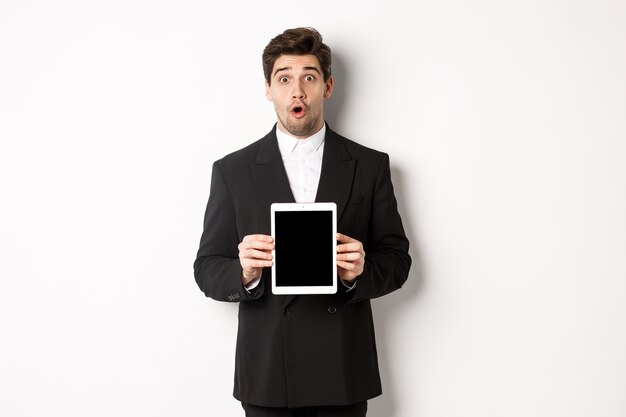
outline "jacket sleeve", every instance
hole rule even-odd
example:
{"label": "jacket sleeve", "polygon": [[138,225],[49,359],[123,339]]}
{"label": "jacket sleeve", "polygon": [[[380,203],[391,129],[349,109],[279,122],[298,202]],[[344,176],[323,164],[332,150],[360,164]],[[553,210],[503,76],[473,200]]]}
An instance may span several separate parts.
{"label": "jacket sleeve", "polygon": [[219,160],[213,164],[211,180],[210,194],[204,218],[204,227],[197,256],[194,265],[194,273],[197,284],[207,297],[220,301],[237,302],[259,298],[263,294],[264,284],[263,279],[254,290],[248,291],[244,288],[241,280],[242,270],[238,256],[238,247],[239,241],[237,229],[235,208],[226,182],[220,169]]}
{"label": "jacket sleeve", "polygon": [[401,219],[397,209],[397,204],[394,194],[391,178],[389,159],[388,155],[384,154],[379,167],[375,183],[371,212],[368,228],[368,238],[365,244],[365,263],[363,273],[358,277],[357,284],[353,290],[351,302],[356,302],[385,295],[401,287],[407,279],[411,263],[411,258],[408,252],[409,248],[409,242],[405,235]]}

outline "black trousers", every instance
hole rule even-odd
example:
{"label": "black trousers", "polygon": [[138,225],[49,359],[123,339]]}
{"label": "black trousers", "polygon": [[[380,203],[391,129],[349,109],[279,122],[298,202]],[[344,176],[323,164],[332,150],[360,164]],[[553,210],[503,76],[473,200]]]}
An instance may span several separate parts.
{"label": "black trousers", "polygon": [[367,402],[358,403],[344,406],[323,406],[296,408],[281,408],[263,407],[242,403],[242,407],[244,408],[246,417],[365,417],[367,412]]}

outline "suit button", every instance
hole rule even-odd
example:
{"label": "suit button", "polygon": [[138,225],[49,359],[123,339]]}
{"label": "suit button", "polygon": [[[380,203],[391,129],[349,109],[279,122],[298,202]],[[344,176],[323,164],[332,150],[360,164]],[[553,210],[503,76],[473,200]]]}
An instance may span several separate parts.
{"label": "suit button", "polygon": [[290,312],[288,308],[285,308],[282,313],[283,313],[283,314],[285,317],[289,316]]}
{"label": "suit button", "polygon": [[331,306],[328,308],[328,312],[332,314],[334,314],[337,310],[335,306]]}

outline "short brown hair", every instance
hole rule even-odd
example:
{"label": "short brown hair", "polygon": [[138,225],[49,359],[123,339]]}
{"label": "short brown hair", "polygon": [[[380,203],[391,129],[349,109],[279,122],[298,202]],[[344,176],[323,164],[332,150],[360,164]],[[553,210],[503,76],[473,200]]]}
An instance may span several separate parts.
{"label": "short brown hair", "polygon": [[324,81],[327,81],[331,74],[331,51],[329,47],[322,42],[322,36],[317,30],[307,27],[288,29],[281,34],[273,38],[265,48],[262,56],[264,76],[267,82],[271,84],[272,71],[275,61],[282,55],[314,55],[319,61],[324,77]]}

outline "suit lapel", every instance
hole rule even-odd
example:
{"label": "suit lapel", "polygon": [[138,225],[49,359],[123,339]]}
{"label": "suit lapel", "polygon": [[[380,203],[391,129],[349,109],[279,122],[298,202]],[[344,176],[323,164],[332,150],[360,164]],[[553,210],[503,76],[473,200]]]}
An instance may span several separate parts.
{"label": "suit lapel", "polygon": [[269,208],[272,203],[287,202],[295,202],[293,194],[291,190],[278,145],[275,132],[276,126],[274,129],[264,137],[260,144],[256,159],[252,165],[252,170],[257,187],[257,193],[260,206],[264,208],[269,212]]}
{"label": "suit lapel", "polygon": [[341,140],[339,135],[327,127],[325,140],[321,174],[316,197],[316,202],[335,202],[337,206],[337,217],[338,223],[342,216],[349,198],[352,186],[356,163],[347,150]]}

